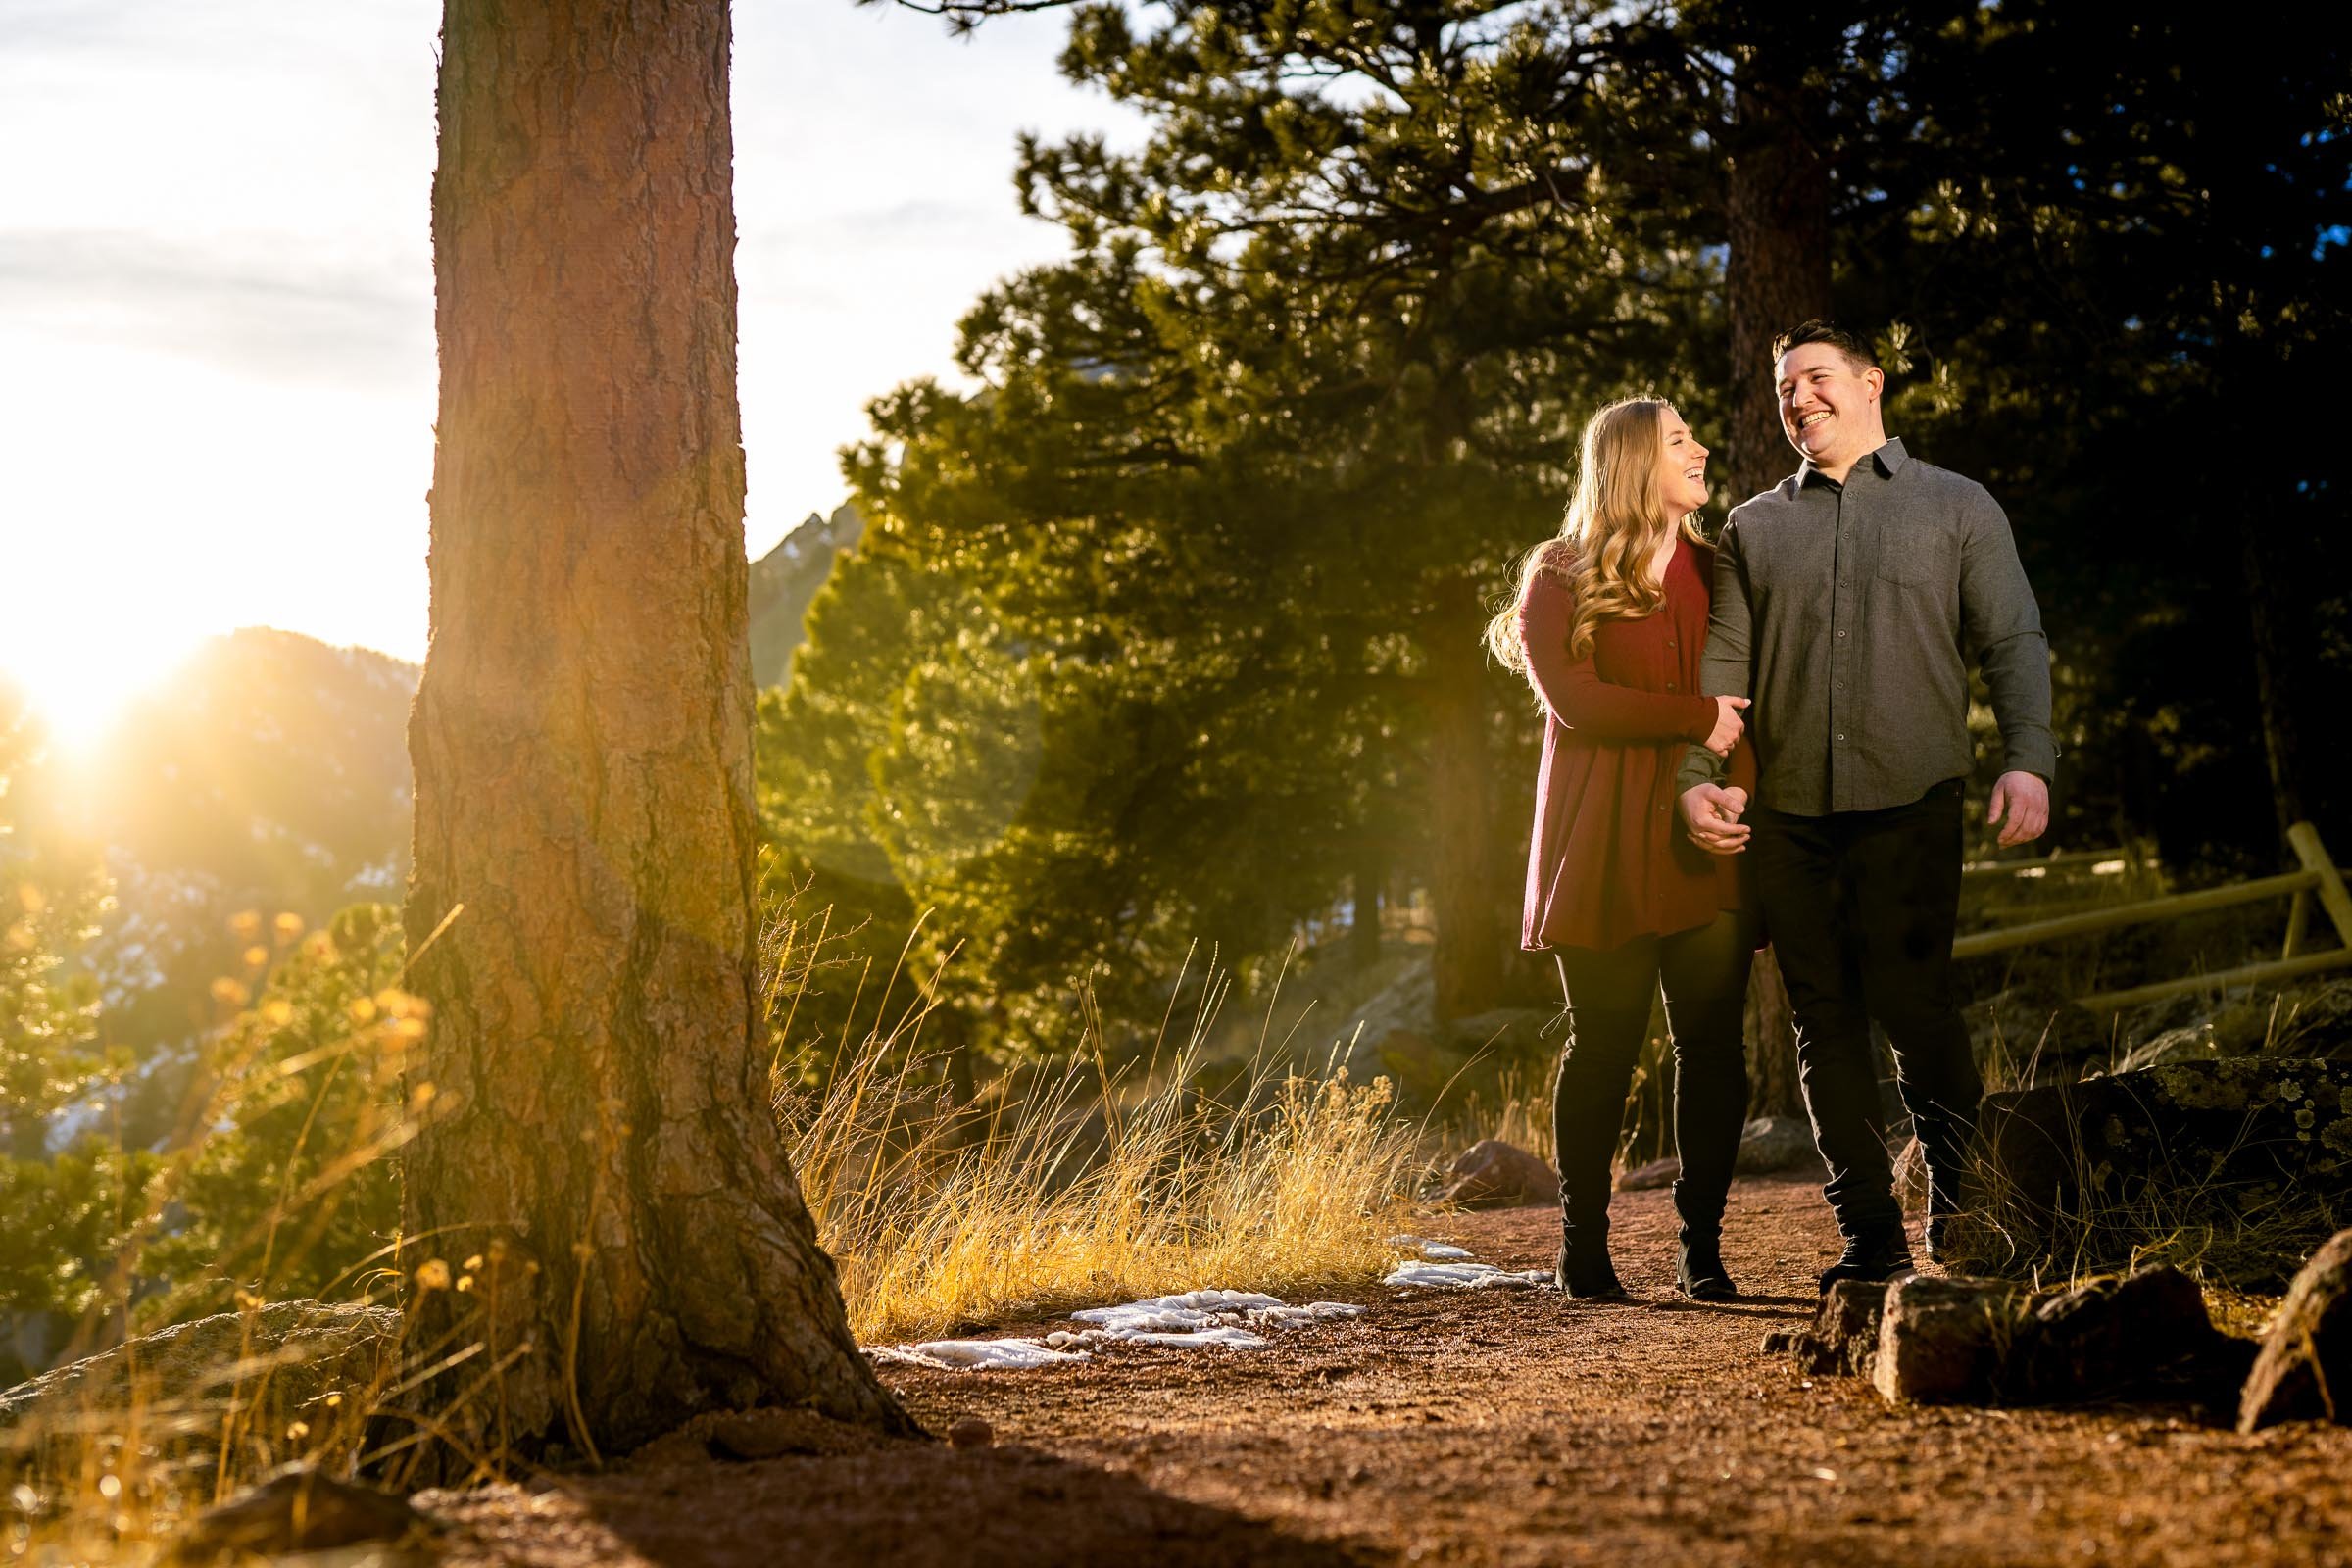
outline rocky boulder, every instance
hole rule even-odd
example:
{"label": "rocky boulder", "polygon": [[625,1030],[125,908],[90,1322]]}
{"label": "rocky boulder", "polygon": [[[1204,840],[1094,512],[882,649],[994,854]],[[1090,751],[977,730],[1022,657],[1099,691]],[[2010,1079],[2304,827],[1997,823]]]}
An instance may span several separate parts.
{"label": "rocky boulder", "polygon": [[2058,1292],[2033,1293],[2013,1281],[1913,1275],[1886,1286],[1879,1340],[1869,1372],[1882,1396],[1894,1403],[2058,1404],[2120,1398],[2180,1398],[2215,1404],[2230,1400],[2253,1358],[2253,1346],[2213,1328],[2196,1283],[2176,1269],[2161,1267]]}
{"label": "rocky boulder", "polygon": [[2109,1040],[2106,1022],[2082,1009],[2068,994],[2046,986],[2017,985],[1968,1004],[1963,1013],[1975,1060],[2001,1082],[2033,1060],[2051,1065],[2095,1053],[2103,1059]]}
{"label": "rocky boulder", "polygon": [[1548,1164],[1527,1152],[1499,1140],[1487,1139],[1473,1145],[1452,1162],[1443,1197],[1447,1200],[1469,1208],[1497,1208],[1558,1203],[1560,1196],[1557,1174]]}
{"label": "rocky boulder", "polygon": [[1680,1177],[1681,1165],[1679,1159],[1670,1156],[1650,1161],[1622,1173],[1614,1184],[1619,1191],[1642,1191],[1664,1189],[1672,1186]]}
{"label": "rocky boulder", "polygon": [[2352,1425],[2352,1229],[2338,1233],[2312,1257],[2294,1279],[2241,1392],[2237,1428],[2245,1433],[2289,1420],[2322,1418]]}
{"label": "rocky boulder", "polygon": [[2352,1200],[2352,1061],[2235,1057],[2169,1064],[2074,1083],[1985,1097],[1980,1115],[1980,1135],[1989,1165],[1986,1197],[2002,1229],[2032,1245],[2059,1216],[2096,1212],[2122,1245],[2134,1214],[2167,1231],[2186,1222],[2234,1223],[2237,1215],[2270,1207],[2291,1188],[2298,1206],[2328,1199]]}
{"label": "rocky boulder", "polygon": [[2180,1398],[2223,1409],[2232,1404],[2258,1349],[2253,1342],[2223,1333],[2211,1323],[2197,1282],[2179,1270],[2165,1265],[2035,1298],[2030,1330],[2013,1349],[2006,1374],[2015,1403],[2053,1403],[2109,1398]]}
{"label": "rocky boulder", "polygon": [[1764,1347],[1766,1352],[1791,1354],[1801,1370],[1811,1374],[1855,1377],[1871,1377],[1881,1336],[1882,1320],[1888,1290],[1886,1285],[1846,1281],[1838,1283],[1824,1296],[1814,1323],[1807,1330],[1767,1334]]}
{"label": "rocky boulder", "polygon": [[2025,1288],[2007,1281],[1912,1275],[1886,1286],[1879,1346],[1872,1359],[1871,1376],[1880,1394],[1891,1403],[1997,1403],[2003,1392],[2003,1370],[2010,1348],[2022,1333],[2029,1315],[2029,1294]]}
{"label": "rocky boulder", "polygon": [[[1746,1122],[1735,1160],[1735,1173],[1742,1175],[1788,1173],[1827,1175],[1814,1145],[1809,1122],[1795,1117],[1762,1117]],[[1615,1184],[1619,1191],[1637,1191],[1670,1187],[1681,1175],[1680,1159],[1668,1156],[1622,1173]]]}
{"label": "rocky boulder", "polygon": [[1817,1172],[1823,1169],[1809,1122],[1799,1117],[1772,1116],[1755,1118],[1745,1124],[1735,1163],[1736,1173],[1745,1175],[1790,1172]]}

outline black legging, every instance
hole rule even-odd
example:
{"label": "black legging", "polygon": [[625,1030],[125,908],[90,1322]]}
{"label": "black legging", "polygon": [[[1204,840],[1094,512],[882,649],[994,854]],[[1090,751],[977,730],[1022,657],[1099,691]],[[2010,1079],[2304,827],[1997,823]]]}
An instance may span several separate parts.
{"label": "black legging", "polygon": [[1673,1126],[1683,1172],[1674,1187],[1675,1203],[1687,1233],[1711,1237],[1718,1232],[1746,1109],[1747,1082],[1742,1040],[1743,1006],[1755,932],[1750,918],[1727,911],[1708,925],[1659,937],[1643,936],[1609,952],[1568,947],[1556,952],[1570,1016],[1570,1035],[1560,1065],[1554,1103],[1555,1149],[1561,1179],[1563,1220],[1571,1248],[1606,1247],[1611,1162],[1618,1143],[1632,1073],[1646,1032],[1654,993],[1663,984],[1676,1064]]}

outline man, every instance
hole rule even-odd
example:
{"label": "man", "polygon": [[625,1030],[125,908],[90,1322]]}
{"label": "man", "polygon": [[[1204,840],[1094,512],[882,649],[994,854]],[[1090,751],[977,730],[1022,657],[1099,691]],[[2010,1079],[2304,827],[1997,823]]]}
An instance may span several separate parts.
{"label": "man", "polygon": [[1705,748],[1692,748],[1678,774],[1683,818],[1693,840],[1716,854],[1752,853],[1753,881],[1796,1018],[1800,1078],[1846,1250],[1821,1282],[1887,1280],[1912,1267],[1879,1105],[1870,1018],[1885,1025],[1930,1176],[1928,1255],[1942,1255],[1982,1090],[1949,972],[1961,868],[1961,792],[1972,765],[1965,652],[1973,649],[1991,695],[2006,758],[1986,811],[2004,846],[2029,842],[2045,829],[2054,760],[2046,639],[2003,512],[1980,484],[1913,458],[1883,429],[1884,374],[1857,339],[1829,323],[1808,320],[1773,344],[1783,429],[1804,459],[1796,474],[1732,511],[1720,542],[1702,681],[1705,694],[1743,697],[1759,768],[1754,809]]}

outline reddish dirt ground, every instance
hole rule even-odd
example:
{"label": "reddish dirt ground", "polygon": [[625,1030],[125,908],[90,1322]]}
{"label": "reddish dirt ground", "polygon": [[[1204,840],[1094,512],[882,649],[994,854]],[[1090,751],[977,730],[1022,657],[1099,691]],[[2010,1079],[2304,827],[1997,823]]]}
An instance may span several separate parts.
{"label": "reddish dirt ground", "polygon": [[[1722,1306],[1681,1302],[1671,1292],[1671,1213],[1665,1192],[1620,1195],[1615,1254],[1635,1304],[1572,1303],[1551,1293],[1331,1288],[1323,1297],[1366,1302],[1365,1317],[1282,1332],[1262,1352],[1112,1347],[1085,1365],[1021,1372],[944,1372],[887,1365],[882,1376],[933,1431],[976,1415],[994,1427],[993,1446],[871,1443],[835,1430],[783,1458],[637,1463],[609,1475],[419,1499],[452,1524],[444,1560],[471,1564],[2352,1564],[2352,1429],[2299,1425],[2242,1438],[2181,1406],[2068,1410],[1889,1409],[1866,1384],[1808,1378],[1758,1348],[1763,1332],[1807,1321],[1834,1233],[1815,1185],[1759,1178],[1740,1184],[1727,1227],[1727,1260],[1750,1297]],[[1423,1231],[1506,1267],[1549,1266],[1557,1218],[1534,1209],[1429,1219]]]}

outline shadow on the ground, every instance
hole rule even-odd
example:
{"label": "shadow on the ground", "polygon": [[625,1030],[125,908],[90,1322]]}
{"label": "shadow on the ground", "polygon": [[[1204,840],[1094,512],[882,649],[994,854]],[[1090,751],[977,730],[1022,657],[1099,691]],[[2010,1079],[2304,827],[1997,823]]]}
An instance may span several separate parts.
{"label": "shadow on the ground", "polygon": [[[1319,1540],[1236,1513],[1168,1495],[1123,1466],[1102,1467],[1016,1446],[959,1449],[934,1444],[884,1443],[865,1451],[733,1463],[715,1460],[644,1471],[564,1479],[532,1501],[529,1562],[608,1563],[622,1549],[662,1568],[740,1568],[788,1562],[802,1568],[890,1563],[893,1568],[1018,1564],[1023,1568],[1182,1562],[1314,1568],[1372,1568],[1394,1562],[1394,1554],[1371,1546]],[[498,1526],[485,1518],[452,1561],[515,1561],[500,1549]],[[575,1540],[579,1555],[547,1546],[567,1535]]]}

